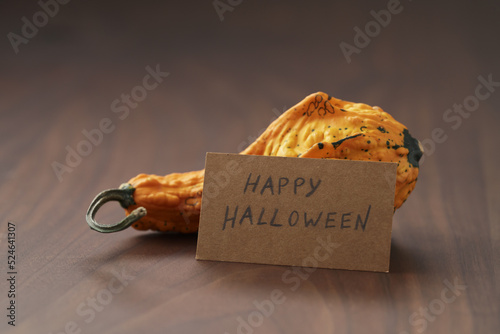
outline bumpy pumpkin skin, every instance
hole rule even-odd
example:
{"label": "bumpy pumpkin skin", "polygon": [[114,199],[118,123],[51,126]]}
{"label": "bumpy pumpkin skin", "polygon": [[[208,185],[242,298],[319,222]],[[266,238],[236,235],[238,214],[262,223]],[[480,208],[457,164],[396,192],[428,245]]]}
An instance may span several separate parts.
{"label": "bumpy pumpkin skin", "polygon": [[[174,173],[164,176],[140,174],[133,178],[127,182],[135,189],[133,197],[136,204],[125,209],[128,216],[134,209],[143,206],[147,211],[147,215],[131,226],[139,230],[174,231],[185,233],[192,233],[198,231],[204,176],[204,170],[184,173]],[[129,185],[125,184],[121,187],[126,187]]]}
{"label": "bumpy pumpkin skin", "polygon": [[[379,107],[372,107],[366,104],[343,101],[321,92],[310,95],[276,119],[259,138],[240,154],[307,158],[343,159],[394,162],[398,163],[394,206],[395,210],[401,206],[415,187],[419,171],[418,162],[423,153],[420,143],[409,134],[408,129]],[[140,230],[177,231],[185,233],[197,232],[198,226],[203,188],[204,170],[185,173],[176,173],[163,176],[141,174],[131,179],[128,183],[135,188],[134,197],[136,204],[126,209],[127,215],[136,208],[143,205],[147,210],[148,214],[132,226]]]}

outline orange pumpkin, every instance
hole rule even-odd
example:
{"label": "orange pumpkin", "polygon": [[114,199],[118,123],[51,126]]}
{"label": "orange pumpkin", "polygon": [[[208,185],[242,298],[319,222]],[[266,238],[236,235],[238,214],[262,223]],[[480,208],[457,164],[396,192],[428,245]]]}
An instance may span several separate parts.
{"label": "orange pumpkin", "polygon": [[[319,92],[310,95],[284,113],[269,126],[261,136],[239,154],[313,158],[363,160],[393,162],[398,163],[394,206],[395,210],[401,206],[415,187],[419,170],[418,162],[423,152],[420,142],[412,137],[407,128],[381,109],[361,103],[353,103],[334,98],[324,93]],[[164,176],[141,174],[133,178],[114,191],[113,196],[100,193],[89,209],[87,219],[92,228],[104,232],[112,232],[131,225],[138,230],[176,231],[184,233],[197,232],[203,191],[204,170],[184,173],[175,173]],[[120,201],[128,216],[123,222],[113,225],[99,225],[93,219],[96,209],[105,202],[112,199]]]}

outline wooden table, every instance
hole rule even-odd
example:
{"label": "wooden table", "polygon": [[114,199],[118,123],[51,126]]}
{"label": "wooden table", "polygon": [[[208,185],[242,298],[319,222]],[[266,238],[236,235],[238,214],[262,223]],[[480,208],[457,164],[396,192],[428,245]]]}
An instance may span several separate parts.
{"label": "wooden table", "polygon": [[[20,4],[12,1],[2,4],[0,27],[3,36],[0,57],[0,183],[2,275],[0,287],[1,333],[238,333],[276,333],[497,333],[499,326],[500,177],[499,127],[500,88],[496,85],[475,89],[484,80],[500,81],[498,5],[492,2],[450,3],[401,2],[383,28],[369,11],[388,10],[388,3],[368,1],[341,3],[242,2],[219,16],[211,0],[190,5],[179,2],[73,2],[58,6],[58,12],[45,20],[36,1]],[[202,261],[195,261],[196,236],[149,233],[132,230],[106,235],[90,231],[83,216],[92,198],[101,190],[117,186],[139,173],[163,174],[202,169],[206,152],[236,152],[254,139],[274,117],[314,91],[324,91],[338,98],[381,106],[409,128],[426,146],[427,152],[414,193],[394,217],[390,274],[318,269],[302,280],[296,291],[281,279],[288,267]],[[7,325],[8,290],[7,243],[8,222],[15,223],[16,267],[16,327]],[[32,22],[34,14],[40,27],[35,36],[18,45],[17,55],[9,40],[8,33],[22,34],[23,17]],[[349,64],[340,47],[342,42],[355,46],[355,27],[371,29],[368,43],[351,54]],[[275,288],[283,291],[286,300],[260,319],[255,305],[268,299]],[[98,220],[110,222],[123,218],[123,211],[110,203],[99,213]],[[163,73],[142,90],[144,77],[158,66]],[[82,143],[94,129],[101,129],[91,146]],[[69,151],[79,149],[86,154],[82,159],[67,157]],[[59,179],[54,170],[54,161],[66,166]],[[461,113],[446,110],[462,103],[469,104]],[[125,94],[139,97],[127,105]]]}

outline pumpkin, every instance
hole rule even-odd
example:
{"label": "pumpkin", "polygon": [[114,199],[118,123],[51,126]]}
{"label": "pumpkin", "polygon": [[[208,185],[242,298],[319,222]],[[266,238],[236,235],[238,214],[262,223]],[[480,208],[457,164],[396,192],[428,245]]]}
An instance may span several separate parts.
{"label": "pumpkin", "polygon": [[[420,142],[411,136],[407,128],[381,109],[361,103],[354,103],[334,98],[321,92],[310,95],[284,113],[268,126],[259,138],[239,154],[309,158],[342,159],[393,162],[398,162],[394,206],[394,211],[401,206],[415,187],[419,170],[419,161],[423,152]],[[197,232],[203,191],[204,170],[184,173],[175,173],[164,176],[140,174],[116,189],[106,191],[98,195],[87,211],[87,220],[92,228],[101,232],[113,232],[131,226],[139,230],[174,231],[185,233]],[[94,220],[95,211],[108,200],[118,200],[126,210],[127,218],[115,225],[99,225]]]}

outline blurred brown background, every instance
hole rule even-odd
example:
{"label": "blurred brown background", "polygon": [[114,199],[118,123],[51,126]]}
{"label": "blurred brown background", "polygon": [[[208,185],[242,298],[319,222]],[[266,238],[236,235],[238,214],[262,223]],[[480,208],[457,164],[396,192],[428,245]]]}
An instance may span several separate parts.
{"label": "blurred brown background", "polygon": [[[448,108],[473,100],[481,76],[500,83],[499,2],[490,1],[401,1],[389,22],[347,61],[340,46],[342,42],[355,46],[355,26],[363,30],[375,17],[370,13],[388,9],[388,1],[154,1],[71,1],[65,5],[52,1],[21,1],[7,0],[0,3],[0,146],[1,277],[7,277],[7,222],[16,222],[17,262],[17,327],[8,326],[5,314],[0,324],[3,333],[136,333],[140,330],[156,333],[237,333],[239,322],[257,309],[252,302],[265,300],[275,288],[285,291],[286,301],[258,326],[250,327],[254,333],[495,333],[499,326],[499,232],[500,212],[498,165],[500,87],[492,86],[490,94],[469,112],[446,114]],[[294,292],[280,279],[286,267],[195,261],[196,236],[163,235],[129,230],[109,236],[90,231],[83,216],[92,198],[103,189],[115,187],[141,172],[160,174],[202,169],[206,152],[236,152],[250,142],[280,113],[315,91],[323,91],[338,98],[380,106],[408,127],[414,136],[426,143],[427,152],[415,192],[394,217],[391,274],[381,274],[317,269]],[[104,118],[110,119],[114,128],[59,180],[53,169],[54,162],[65,164],[68,147],[75,150],[86,138],[82,132],[95,130]],[[170,74],[121,120],[113,107],[124,106],[121,95],[139,91],[149,66]],[[120,291],[109,295],[109,286],[118,271],[132,277]],[[111,222],[124,216],[118,206],[108,205],[97,218]],[[458,291],[452,302],[442,302],[447,282],[468,286]],[[0,309],[8,307],[6,278],[0,279]],[[40,26],[35,32],[22,27],[33,23],[34,15]],[[221,18],[213,3],[229,8]],[[54,15],[37,14],[45,7]]]}

